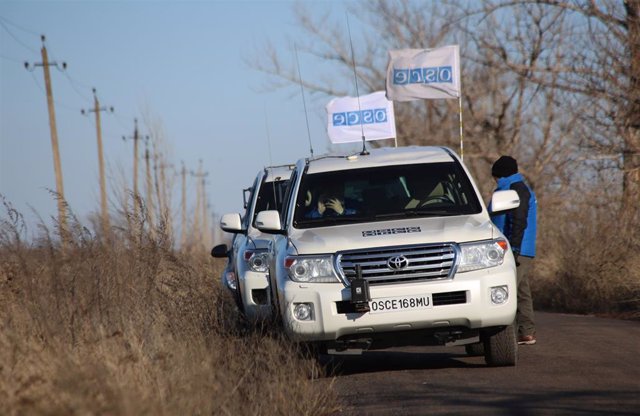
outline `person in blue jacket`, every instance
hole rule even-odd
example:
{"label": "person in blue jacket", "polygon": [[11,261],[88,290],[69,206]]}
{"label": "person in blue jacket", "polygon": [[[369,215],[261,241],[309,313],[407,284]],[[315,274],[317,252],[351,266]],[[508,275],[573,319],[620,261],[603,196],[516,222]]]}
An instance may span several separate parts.
{"label": "person in blue jacket", "polygon": [[492,175],[498,184],[496,190],[515,190],[518,194],[520,201],[519,207],[505,213],[492,216],[492,221],[508,239],[517,265],[517,298],[518,302],[516,318],[518,340],[518,344],[525,345],[532,345],[536,343],[533,303],[529,282],[529,277],[536,252],[535,248],[536,240],[537,216],[537,201],[534,193],[526,183],[524,177],[519,173],[516,159],[509,156],[502,156],[492,165]]}

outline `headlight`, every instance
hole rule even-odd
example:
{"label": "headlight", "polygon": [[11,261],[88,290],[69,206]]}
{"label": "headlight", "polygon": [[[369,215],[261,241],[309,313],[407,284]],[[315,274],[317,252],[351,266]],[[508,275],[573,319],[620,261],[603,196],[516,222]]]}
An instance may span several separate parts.
{"label": "headlight", "polygon": [[460,260],[457,271],[464,272],[498,266],[502,264],[504,260],[504,256],[508,248],[507,240],[501,239],[480,243],[460,244],[461,251],[460,256]]}
{"label": "headlight", "polygon": [[226,271],[224,275],[225,282],[228,288],[234,291],[236,291],[238,286],[237,285],[237,280],[235,272],[231,271]]}
{"label": "headlight", "polygon": [[340,282],[334,271],[332,263],[332,259],[329,255],[324,257],[286,257],[284,263],[286,269],[290,278],[295,282],[326,283]]}
{"label": "headlight", "polygon": [[251,271],[258,272],[267,272],[268,268],[268,253],[265,251],[247,250],[244,254],[244,258],[247,264]]}

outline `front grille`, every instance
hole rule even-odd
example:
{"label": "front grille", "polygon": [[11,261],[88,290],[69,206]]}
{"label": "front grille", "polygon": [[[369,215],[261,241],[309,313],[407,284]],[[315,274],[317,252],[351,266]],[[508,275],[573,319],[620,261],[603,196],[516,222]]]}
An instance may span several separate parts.
{"label": "front grille", "polygon": [[445,244],[412,246],[390,247],[348,251],[338,253],[337,260],[338,269],[348,283],[356,276],[356,266],[361,266],[362,276],[372,285],[442,279],[450,277],[455,263],[456,253],[455,246],[449,242]]}

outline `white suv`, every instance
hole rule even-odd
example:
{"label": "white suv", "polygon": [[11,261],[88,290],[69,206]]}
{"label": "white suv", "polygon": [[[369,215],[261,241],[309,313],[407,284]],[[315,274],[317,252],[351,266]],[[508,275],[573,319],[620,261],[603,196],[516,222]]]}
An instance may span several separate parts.
{"label": "white suv", "polygon": [[271,317],[272,313],[268,277],[268,265],[266,260],[268,244],[272,237],[259,231],[254,225],[255,217],[259,211],[270,210],[281,211],[284,192],[294,166],[290,165],[269,167],[259,171],[252,187],[244,191],[250,191],[249,198],[245,198],[245,214],[243,218],[239,213],[226,214],[221,217],[220,225],[223,230],[235,234],[231,249],[227,252],[226,245],[214,247],[211,254],[215,257],[229,257],[229,263],[223,273],[223,283],[233,293],[238,307],[248,320],[253,321],[265,320]]}
{"label": "white suv", "polygon": [[[336,352],[353,349],[374,349],[406,345],[458,345],[483,343],[486,362],[490,365],[516,365],[517,345],[513,326],[516,310],[516,266],[507,240],[492,223],[478,190],[465,166],[450,149],[438,147],[379,148],[351,156],[299,160],[292,175],[285,198],[284,211],[262,211],[256,217],[256,227],[275,236],[269,250],[270,278],[274,304],[286,332],[292,339]],[[517,194],[510,190],[495,193],[492,198],[493,212],[515,208],[520,203]]]}

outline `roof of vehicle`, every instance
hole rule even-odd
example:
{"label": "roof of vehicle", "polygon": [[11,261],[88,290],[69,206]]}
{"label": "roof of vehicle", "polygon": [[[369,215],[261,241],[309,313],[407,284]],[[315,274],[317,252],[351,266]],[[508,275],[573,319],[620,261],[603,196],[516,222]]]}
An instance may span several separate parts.
{"label": "roof of vehicle", "polygon": [[[405,147],[388,147],[371,149],[368,155],[362,155],[358,153],[350,156],[327,156],[316,159],[309,160],[309,165],[307,173],[313,173],[361,168],[419,163],[427,163],[450,162],[454,161],[453,152],[445,147],[427,146],[407,146]],[[307,163],[304,159],[297,163]]]}
{"label": "roof of vehicle", "polygon": [[296,165],[281,165],[279,166],[274,166],[266,167],[265,169],[267,172],[267,176],[265,180],[267,182],[286,180],[290,179],[291,174]]}

